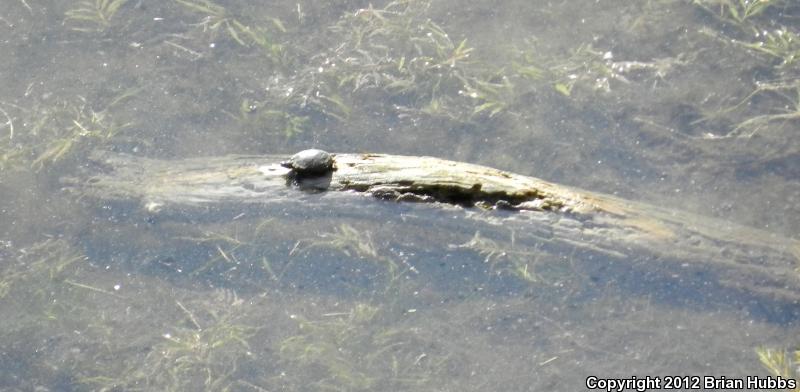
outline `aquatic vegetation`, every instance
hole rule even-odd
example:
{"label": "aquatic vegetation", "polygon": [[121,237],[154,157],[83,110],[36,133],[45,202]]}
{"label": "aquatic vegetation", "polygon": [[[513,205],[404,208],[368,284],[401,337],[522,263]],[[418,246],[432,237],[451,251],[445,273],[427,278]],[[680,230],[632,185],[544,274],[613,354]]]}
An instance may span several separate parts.
{"label": "aquatic vegetation", "polygon": [[201,266],[193,270],[191,273],[196,276],[212,270],[217,271],[220,273],[224,273],[228,271],[238,269],[241,262],[238,260],[233,252],[239,248],[239,245],[227,249],[223,249],[220,245],[215,245],[216,255],[212,257]]}
{"label": "aquatic vegetation", "polygon": [[14,120],[8,112],[1,107],[0,108],[0,112],[6,117],[6,122],[0,126],[0,130],[8,129],[8,137],[0,137],[0,170],[6,171],[13,169],[21,169],[25,151],[16,144],[14,139],[15,135]]}
{"label": "aquatic vegetation", "polygon": [[342,36],[344,41],[334,54],[336,62],[332,67],[344,67],[349,72],[334,73],[338,86],[347,86],[354,91],[376,87],[418,99],[426,99],[459,87],[459,75],[461,71],[461,64],[467,62],[473,49],[466,46],[465,40],[455,45],[444,30],[424,15],[430,4],[420,1],[391,2],[384,9],[366,8],[345,16],[332,30]]}
{"label": "aquatic vegetation", "polygon": [[743,104],[750,101],[757,95],[768,95],[781,103],[774,105],[774,113],[762,114],[751,117],[740,123],[726,136],[731,137],[742,137],[749,138],[759,132],[771,123],[776,122],[796,121],[800,120],[800,79],[787,83],[767,83],[759,85],[755,91],[743,101]]}
{"label": "aquatic vegetation", "polygon": [[338,228],[331,232],[323,233],[319,234],[320,239],[303,240],[296,245],[290,254],[291,255],[297,252],[304,252],[317,247],[336,249],[349,257],[356,257],[368,260],[386,269],[391,280],[395,280],[413,268],[409,266],[405,270],[401,270],[400,264],[392,258],[381,254],[375,244],[370,233],[366,231],[362,232],[350,225],[346,224],[341,224]]}
{"label": "aquatic vegetation", "polygon": [[536,51],[536,40],[526,40],[525,46],[518,51],[517,59],[512,63],[511,70],[515,78],[536,84],[546,84],[564,96],[571,97],[575,89],[579,88],[593,92],[608,93],[612,91],[612,83],[625,84],[632,84],[630,75],[634,74],[639,78],[654,79],[658,80],[667,76],[678,66],[686,65],[687,61],[684,55],[654,59],[650,61],[616,61],[611,52],[598,50],[589,44],[579,46],[571,51],[570,55],[562,58],[539,58],[535,55]]}
{"label": "aquatic vegetation", "polygon": [[276,104],[276,102],[259,102],[248,99],[242,100],[238,115],[231,115],[243,127],[247,129],[265,129],[270,133],[276,133],[285,137],[286,140],[290,140],[303,133],[309,130],[311,125],[309,116],[295,114],[291,111],[289,102],[283,102]]}
{"label": "aquatic vegetation", "polygon": [[13,140],[14,136],[14,129],[13,120],[5,110],[0,107],[0,113],[1,113],[5,116],[6,120],[6,122],[2,124],[2,128],[1,126],[0,129],[7,128],[8,128],[8,138],[9,140]]}
{"label": "aquatic vegetation", "polygon": [[0,144],[0,170],[7,172],[14,170],[20,170],[28,166],[21,163],[25,161],[24,150],[5,141]]}
{"label": "aquatic vegetation", "polygon": [[569,97],[576,85],[584,85],[589,87],[594,90],[598,90],[607,92],[610,91],[610,82],[614,77],[614,73],[610,62],[610,58],[604,53],[594,49],[591,45],[582,45],[573,51],[572,55],[562,62],[550,66],[550,70],[554,76],[553,86],[555,90]]}
{"label": "aquatic vegetation", "polygon": [[735,22],[740,25],[750,19],[758,16],[771,7],[784,6],[788,2],[785,0],[693,0],[694,4],[706,10],[717,17],[723,20]]}
{"label": "aquatic vegetation", "polygon": [[785,26],[775,29],[762,29],[754,26],[754,34],[757,39],[756,41],[749,41],[737,39],[731,39],[719,32],[706,28],[702,29],[701,32],[723,43],[729,42],[758,54],[766,55],[771,58],[779,61],[775,67],[777,72],[795,72],[792,66],[800,57],[800,36],[796,33]]}
{"label": "aquatic vegetation", "polygon": [[[106,110],[94,111],[86,105],[86,101],[83,97],[79,97],[81,104],[66,109],[72,112],[71,124],[58,131],[59,136],[48,142],[43,152],[40,153],[32,163],[33,168],[38,170],[49,164],[55,163],[71,153],[80,144],[86,144],[89,140],[107,141],[113,138],[123,129],[131,125],[131,123],[119,124],[111,119]],[[61,118],[52,118],[53,121],[59,121]],[[50,118],[43,121],[49,122]]]}
{"label": "aquatic vegetation", "polygon": [[528,283],[550,285],[559,284],[576,277],[572,261],[576,250],[572,250],[570,254],[555,258],[551,251],[543,250],[545,240],[541,238],[535,238],[534,244],[530,245],[524,244],[517,240],[517,234],[512,231],[508,240],[495,240],[487,237],[477,231],[470,240],[462,244],[449,244],[450,249],[464,249],[472,251],[483,257],[491,273],[498,275],[509,275]]}
{"label": "aquatic vegetation", "polygon": [[77,31],[92,32],[103,31],[111,26],[111,20],[117,12],[128,0],[82,0],[77,2],[77,6],[69,10],[65,13],[66,21],[77,25],[70,29]]}
{"label": "aquatic vegetation", "polygon": [[[119,286],[106,289],[110,279],[125,285],[125,279],[106,274],[107,269],[97,268],[87,261],[87,257],[64,240],[49,239],[18,250],[0,266],[0,297],[6,316],[2,328],[3,346],[12,349],[9,343],[39,335],[43,338],[59,336],[48,348],[49,355],[63,355],[69,362],[70,378],[63,382],[90,385],[93,390],[144,389],[171,391],[186,390],[222,390],[237,379],[230,377],[243,362],[251,357],[248,340],[259,330],[240,321],[244,302],[233,293],[215,291],[199,299],[192,297],[187,302],[176,300],[173,307],[156,310],[164,306],[156,302],[167,293],[148,295],[142,293],[129,297],[117,291]],[[123,308],[134,309],[144,305],[148,310],[147,318],[131,315],[138,325],[130,326],[120,321],[129,314],[115,311]],[[49,371],[45,359],[36,375],[46,378]],[[123,355],[132,351],[142,354],[133,356]],[[174,296],[174,286],[166,290]],[[78,346],[87,348],[79,350],[70,349]],[[165,331],[162,322],[169,323]]]}
{"label": "aquatic vegetation", "polygon": [[291,315],[298,325],[298,333],[283,340],[279,346],[280,357],[295,368],[294,375],[303,386],[323,389],[356,391],[379,390],[413,390],[433,382],[449,360],[447,354],[440,352],[420,338],[414,329],[395,325],[389,326],[381,319],[386,316],[380,307],[358,302],[347,312],[328,313],[316,319],[308,319],[299,315]]}
{"label": "aquatic vegetation", "polygon": [[427,15],[430,3],[426,1],[394,1],[379,9],[371,6],[343,16],[341,20],[331,28],[334,37],[333,50],[320,56],[317,69],[310,69],[310,79],[304,82],[314,88],[298,88],[296,92],[304,94],[304,102],[319,111],[340,121],[346,119],[354,101],[374,107],[380,100],[375,99],[375,93],[383,93],[387,102],[382,109],[407,115],[411,113],[433,116],[464,122],[477,115],[495,116],[510,105],[502,99],[503,78],[495,78],[496,73],[472,59],[474,49],[464,39],[454,41],[448,33]]}
{"label": "aquatic vegetation", "polygon": [[456,40],[429,16],[429,1],[393,1],[382,8],[368,7],[343,15],[338,22],[329,28],[329,49],[300,61],[301,52],[295,55],[302,71],[275,75],[266,89],[266,97],[242,100],[239,113],[229,114],[250,129],[266,129],[269,133],[284,134],[288,140],[310,129],[324,126],[325,120],[346,123],[354,116],[376,113],[394,114],[400,119],[427,117],[462,124],[501,116],[518,108],[521,96],[530,93],[530,84],[513,74],[475,58],[475,51],[465,39]]}
{"label": "aquatic vegetation", "polygon": [[[97,284],[92,274],[97,270],[87,262],[87,257],[64,239],[47,239],[22,248],[15,249],[9,245],[9,252],[0,254],[0,258],[8,255],[0,266],[0,299],[4,316],[0,323],[0,338],[7,355],[28,355],[13,352],[19,350],[19,343],[29,339],[41,341],[57,336],[65,337],[69,335],[68,331],[73,331],[75,336],[80,334],[82,341],[71,340],[69,344],[79,345],[91,340],[100,352],[111,338],[108,317],[97,309],[111,303],[117,306],[122,296]],[[36,363],[21,363],[21,368],[31,367],[28,371],[34,371],[38,380],[43,380],[59,371],[48,368],[48,358]],[[67,338],[52,342],[47,350],[49,355],[55,352],[64,354],[67,350],[59,351]],[[70,360],[70,367],[76,365]]]}
{"label": "aquatic vegetation", "polygon": [[254,45],[262,48],[267,57],[277,64],[283,64],[284,59],[284,47],[273,38],[277,32],[286,32],[286,28],[278,18],[269,18],[272,26],[254,26],[243,23],[240,18],[230,16],[228,11],[223,7],[209,0],[173,0],[189,10],[201,13],[206,16],[199,23],[194,24],[204,32],[210,32],[215,36],[222,32],[226,33],[228,37],[240,45],[248,47]]}
{"label": "aquatic vegetation", "polygon": [[310,240],[308,245],[302,248],[305,250],[315,247],[328,247],[336,249],[349,256],[354,255],[363,258],[374,258],[378,257],[378,252],[376,248],[369,232],[360,232],[349,224],[341,224],[334,232],[323,233],[318,236],[323,240]]}
{"label": "aquatic vegetation", "polygon": [[507,110],[516,98],[513,86],[507,77],[499,74],[497,77],[486,80],[476,79],[465,81],[462,94],[477,101],[477,105],[473,110],[473,114],[477,115],[485,113],[492,117]]}
{"label": "aquatic vegetation", "polygon": [[181,236],[175,237],[175,239],[192,241],[199,243],[210,243],[234,245],[238,246],[247,244],[237,237],[223,232],[203,231],[200,236],[195,237],[191,236]]}
{"label": "aquatic vegetation", "polygon": [[472,239],[464,244],[456,245],[451,245],[451,248],[462,248],[472,250],[484,257],[484,262],[490,265],[491,269],[498,273],[509,273],[525,281],[532,282],[538,282],[542,280],[536,273],[535,268],[538,259],[536,251],[523,250],[515,249],[514,238],[513,232],[510,246],[504,246],[493,240],[482,236],[480,232],[476,232]]}
{"label": "aquatic vegetation", "polygon": [[[732,137],[749,138],[766,130],[770,130],[774,133],[781,124],[800,119],[800,92],[797,81],[799,76],[797,62],[800,57],[800,37],[791,25],[790,9],[796,9],[796,5],[783,0],[695,0],[694,4],[714,13],[720,19],[738,27],[747,35],[755,38],[741,38],[741,34],[737,34],[707,27],[700,29],[701,34],[708,36],[723,45],[735,49],[743,49],[759,58],[764,57],[774,61],[767,77],[752,81],[754,85],[750,93],[741,98],[732,97],[728,101],[739,102],[733,105],[710,110],[699,119],[693,121],[692,125],[717,121],[723,124],[731,124],[721,134],[705,133],[704,138],[713,139]],[[762,22],[758,17],[772,8],[782,10],[769,22]]]}
{"label": "aquatic vegetation", "polygon": [[782,28],[770,31],[765,31],[761,33],[762,41],[756,42],[738,42],[743,46],[752,50],[758,52],[768,55],[780,61],[778,68],[791,67],[796,61],[800,60],[800,37],[799,35],[783,26]]}
{"label": "aquatic vegetation", "polygon": [[21,126],[12,128],[12,115],[9,115],[9,128],[14,130],[7,139],[0,140],[0,167],[21,169],[29,167],[38,171],[52,164],[88,151],[92,148],[119,139],[122,131],[129,127],[132,123],[120,123],[114,119],[113,110],[124,101],[136,94],[136,89],[119,94],[100,110],[94,110],[85,97],[79,96],[73,99],[58,100],[54,103],[46,103],[38,102],[26,107],[13,105]]}
{"label": "aquatic vegetation", "polygon": [[104,390],[115,388],[129,388],[170,391],[191,390],[227,390],[238,381],[235,376],[241,363],[252,355],[248,341],[260,328],[239,323],[241,302],[235,302],[226,309],[218,309],[218,306],[205,306],[202,314],[198,314],[179,301],[175,301],[176,311],[184,316],[185,322],[171,326],[149,350],[144,360],[127,363],[105,364],[116,366],[103,369],[101,365],[98,373],[84,375],[79,379],[80,383]]}
{"label": "aquatic vegetation", "polygon": [[[619,63],[615,63],[608,52],[604,52],[597,50],[590,45],[582,45],[572,51],[567,57],[541,57],[537,55],[537,44],[535,39],[526,39],[523,45],[516,49],[515,58],[511,63],[507,75],[503,77],[508,90],[506,101],[513,102],[522,96],[546,89],[551,89],[567,97],[574,97],[574,90],[578,88],[592,92],[598,92],[607,93],[611,91],[611,81],[629,82],[622,74],[628,69],[622,69]],[[653,64],[641,62],[628,62],[635,63],[642,68],[654,68]]]}
{"label": "aquatic vegetation", "polygon": [[174,240],[183,241],[187,241],[198,246],[202,246],[209,251],[211,255],[205,262],[198,266],[190,269],[191,276],[199,276],[211,272],[215,274],[224,274],[227,272],[237,270],[241,267],[242,263],[237,256],[237,252],[243,249],[251,248],[250,238],[240,238],[240,234],[230,234],[223,232],[219,232],[205,230],[195,235],[182,235],[173,237]]}
{"label": "aquatic vegetation", "polygon": [[25,169],[29,166],[29,162],[26,162],[25,155],[28,150],[15,140],[14,125],[15,118],[4,110],[3,112],[7,119],[7,121],[3,126],[3,128],[8,128],[8,132],[7,137],[0,137],[0,170],[5,171]]}
{"label": "aquatic vegetation", "polygon": [[[150,380],[151,385],[167,384],[173,386],[172,390],[179,390],[181,386],[188,386],[196,384],[196,379],[202,379],[204,388],[208,390],[220,390],[232,382],[231,375],[236,372],[237,358],[247,355],[249,348],[247,340],[256,332],[257,328],[237,323],[228,315],[219,318],[210,325],[195,324],[195,328],[177,329],[174,334],[165,334],[163,342],[155,347],[147,361],[151,366],[145,370],[147,376],[154,375]],[[183,309],[187,314],[192,315],[185,307]]]}
{"label": "aquatic vegetation", "polygon": [[[798,379],[798,372],[797,365],[800,364],[800,350],[797,350],[792,353],[788,353],[784,350],[778,350],[766,348],[757,348],[756,352],[761,363],[772,375],[788,379]],[[793,389],[794,392],[800,391],[800,385]]]}
{"label": "aquatic vegetation", "polygon": [[63,240],[48,239],[30,246],[15,259],[3,264],[0,270],[0,300],[8,295],[12,289],[17,288],[40,292],[43,296],[49,285],[66,281],[75,271],[75,266],[86,259],[85,255],[71,247]]}
{"label": "aquatic vegetation", "polygon": [[698,123],[711,121],[733,112],[741,111],[752,105],[754,101],[759,100],[769,102],[766,106],[772,113],[749,115],[743,120],[737,123],[735,127],[724,135],[707,135],[706,137],[711,139],[732,137],[749,138],[767,129],[774,123],[782,123],[800,120],[800,79],[781,82],[767,83],[761,83],[757,85],[756,89],[737,104],[710,114],[694,122]]}

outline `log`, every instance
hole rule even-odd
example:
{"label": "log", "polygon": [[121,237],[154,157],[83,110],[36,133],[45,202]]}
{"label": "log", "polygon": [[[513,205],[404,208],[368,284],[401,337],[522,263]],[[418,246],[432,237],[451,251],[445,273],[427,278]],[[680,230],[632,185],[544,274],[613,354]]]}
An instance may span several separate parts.
{"label": "log", "polygon": [[[319,176],[299,176],[279,163],[287,156],[229,156],[166,161],[98,151],[90,157],[95,164],[81,181],[72,181],[72,187],[84,197],[106,203],[121,202],[135,204],[145,214],[164,216],[179,214],[197,215],[212,208],[217,213],[227,208],[239,211],[247,206],[292,205],[296,208],[352,211],[369,202],[364,196],[404,202],[409,201],[423,202],[436,208],[456,208],[463,212],[465,219],[513,228],[545,241],[603,255],[619,265],[633,266],[643,275],[658,268],[679,274],[696,287],[709,284],[779,305],[780,309],[800,315],[800,275],[797,270],[800,259],[800,245],[797,240],[720,220],[551,183],[543,180],[478,165],[429,157],[376,154],[334,154],[334,170]],[[325,195],[321,198],[307,198],[306,194]]]}

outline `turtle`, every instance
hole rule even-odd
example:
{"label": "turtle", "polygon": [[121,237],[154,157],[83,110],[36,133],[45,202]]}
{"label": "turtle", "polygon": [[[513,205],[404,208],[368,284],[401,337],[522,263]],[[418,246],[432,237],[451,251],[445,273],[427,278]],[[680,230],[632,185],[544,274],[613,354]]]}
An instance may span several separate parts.
{"label": "turtle", "polygon": [[289,160],[281,162],[281,166],[292,169],[296,175],[322,175],[334,169],[333,164],[333,155],[325,151],[317,149],[308,149],[299,152],[292,156]]}

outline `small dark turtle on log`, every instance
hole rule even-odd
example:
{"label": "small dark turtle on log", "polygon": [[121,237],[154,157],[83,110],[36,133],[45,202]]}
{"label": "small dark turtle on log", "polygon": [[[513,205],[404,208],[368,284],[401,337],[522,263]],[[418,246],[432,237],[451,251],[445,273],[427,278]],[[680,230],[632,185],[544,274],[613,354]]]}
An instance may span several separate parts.
{"label": "small dark turtle on log", "polygon": [[308,149],[299,152],[286,161],[280,162],[281,166],[292,169],[295,174],[303,176],[308,175],[321,175],[329,172],[333,170],[333,156],[329,153],[325,151],[317,149]]}

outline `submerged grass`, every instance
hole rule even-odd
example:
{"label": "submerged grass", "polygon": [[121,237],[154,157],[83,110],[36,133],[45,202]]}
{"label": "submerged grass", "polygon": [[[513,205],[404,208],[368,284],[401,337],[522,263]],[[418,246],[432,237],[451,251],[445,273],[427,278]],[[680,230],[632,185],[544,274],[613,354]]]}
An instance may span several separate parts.
{"label": "submerged grass", "polygon": [[[96,269],[89,264],[86,255],[63,239],[47,239],[26,247],[13,251],[0,267],[0,305],[4,316],[0,322],[0,343],[4,348],[3,358],[25,358],[13,368],[23,374],[35,374],[34,380],[25,380],[26,389],[34,389],[33,386],[60,377],[62,386],[72,382],[70,371],[85,365],[83,355],[91,357],[107,348],[115,338],[108,314],[97,310],[120,305],[123,296],[106,289],[92,278]],[[32,361],[29,344],[37,344],[46,356]],[[53,366],[58,355],[64,366]],[[95,349],[83,351],[84,345],[91,345]],[[45,349],[40,342],[48,342]]]}
{"label": "submerged grass", "polygon": [[205,32],[209,32],[215,37],[222,33],[238,44],[245,47],[256,46],[261,48],[266,56],[275,64],[285,65],[285,59],[284,46],[275,39],[276,35],[286,32],[286,28],[278,18],[269,18],[270,25],[245,24],[240,17],[231,16],[229,11],[224,7],[209,0],[172,0],[187,9],[204,15],[203,19],[195,25]]}
{"label": "submerged grass", "polygon": [[[753,78],[744,81],[753,84],[750,94],[739,98],[733,97],[735,105],[710,110],[708,114],[692,123],[697,124],[715,121],[726,122],[732,124],[728,130],[720,135],[708,132],[704,138],[713,139],[733,137],[738,138],[750,138],[757,134],[763,134],[767,131],[774,134],[787,122],[796,122],[800,117],[800,97],[797,82],[800,77],[800,69],[797,65],[800,58],[800,37],[796,30],[791,10],[798,10],[797,5],[785,0],[694,0],[693,4],[711,13],[720,20],[739,29],[738,33],[722,28],[707,26],[700,29],[703,36],[711,37],[715,41],[734,50],[744,50],[759,58],[763,57],[772,62],[765,72],[763,61],[754,61],[753,65],[761,68],[760,76],[754,74]],[[764,20],[763,16],[770,11],[771,20]]]}
{"label": "submerged grass", "polygon": [[[134,389],[171,391],[194,390],[222,391],[231,389],[240,379],[241,366],[253,358],[249,341],[260,329],[240,321],[246,314],[242,300],[234,295],[232,301],[227,293],[218,297],[206,295],[201,298],[192,298],[190,303],[185,304],[179,300],[175,300],[172,314],[178,317],[164,317],[169,325],[163,328],[160,336],[155,335],[160,331],[153,331],[147,336],[142,336],[136,345],[146,344],[148,348],[145,358],[128,358],[122,361],[110,361],[99,358],[97,362],[82,370],[77,382],[98,390]],[[120,342],[103,355],[112,356],[116,350],[127,350]]]}
{"label": "submerged grass", "polygon": [[800,36],[796,33],[786,27],[782,27],[778,29],[769,31],[763,31],[760,35],[763,40],[756,42],[739,42],[743,46],[754,51],[765,54],[775,59],[780,61],[778,67],[783,68],[792,67],[796,61],[800,60]]}
{"label": "submerged grass", "polygon": [[[58,131],[59,136],[48,142],[44,150],[31,163],[33,168],[37,170],[61,160],[79,147],[97,141],[101,142],[111,140],[122,130],[132,124],[119,124],[110,119],[107,110],[95,111],[88,107],[84,98],[79,96],[81,103],[68,109],[72,114],[71,124]],[[39,123],[45,127],[49,121],[59,121],[63,119],[54,117],[49,119],[43,119],[44,123]],[[57,112],[56,116],[61,115]]]}
{"label": "submerged grass", "polygon": [[462,248],[472,250],[484,257],[484,262],[490,265],[490,268],[497,273],[509,273],[527,282],[538,282],[542,279],[536,274],[537,252],[533,251],[514,249],[514,246],[503,246],[497,242],[482,235],[477,231],[471,240],[463,244],[451,246],[453,248]]}
{"label": "submerged grass", "polygon": [[35,244],[28,248],[15,260],[10,260],[2,265],[0,276],[0,299],[4,298],[14,289],[32,289],[36,292],[42,290],[42,294],[47,291],[47,287],[66,280],[75,273],[77,265],[85,260],[85,255],[69,246],[65,241],[49,239]]}
{"label": "submerged grass", "polygon": [[76,2],[76,7],[69,10],[65,13],[65,21],[73,25],[71,29],[76,31],[89,32],[99,32],[108,29],[111,25],[111,19],[115,16],[118,11],[128,0],[84,0]]}
{"label": "submerged grass", "polygon": [[[260,329],[240,321],[247,313],[243,301],[234,294],[212,292],[201,297],[190,296],[187,303],[176,299],[172,308],[153,301],[158,295],[175,294],[173,287],[160,294],[125,296],[118,286],[106,290],[107,278],[125,284],[119,277],[104,276],[100,269],[87,262],[87,257],[63,240],[48,239],[20,250],[0,266],[0,299],[5,317],[0,323],[4,355],[18,355],[20,339],[34,339],[39,342],[48,340],[46,351],[49,356],[36,370],[39,383],[49,377],[60,378],[59,385],[83,385],[99,391],[122,390],[155,390],[168,391],[199,390],[220,391],[230,389],[239,379],[235,376],[244,362],[253,359],[248,340]],[[58,356],[63,366],[48,366]],[[26,373],[33,364],[20,364],[19,368]],[[144,317],[136,313],[148,309]]]}
{"label": "submerged grass", "polygon": [[753,18],[757,17],[770,8],[783,6],[787,4],[787,0],[693,0],[693,4],[702,8],[719,18],[725,21],[732,22],[737,25],[741,26],[746,22]]}
{"label": "submerged grass", "polygon": [[[324,129],[331,123],[342,125],[364,117],[379,115],[415,122],[426,119],[442,122],[456,128],[479,123],[490,128],[492,119],[499,125],[504,118],[525,116],[531,96],[543,89],[552,89],[571,97],[575,88],[581,86],[592,91],[608,91],[613,79],[625,81],[622,73],[613,68],[618,65],[590,45],[584,45],[572,51],[567,58],[539,58],[534,45],[530,45],[510,64],[497,66],[488,61],[464,38],[458,39],[430,17],[431,2],[423,0],[391,1],[381,8],[370,6],[345,14],[324,32],[329,35],[321,39],[329,48],[310,55],[286,41],[281,44],[285,49],[283,56],[296,67],[296,72],[276,71],[260,97],[242,99],[237,113],[227,113],[246,129],[259,129],[291,140],[314,129]],[[192,0],[174,0],[187,8],[207,15],[201,25],[203,29],[225,31],[240,45],[251,45],[253,40],[244,38],[245,25],[222,7],[208,1]],[[668,64],[629,62],[627,69],[639,66],[661,73]],[[286,39],[300,39],[287,34]]]}
{"label": "submerged grass", "polygon": [[325,314],[315,319],[308,319],[299,315],[291,315],[297,324],[298,333],[283,340],[280,344],[279,353],[282,360],[292,365],[295,370],[293,376],[300,385],[321,389],[356,391],[379,390],[412,390],[432,383],[443,370],[448,360],[448,354],[440,352],[419,337],[412,328],[407,328],[397,325],[388,325],[381,319],[385,316],[382,308],[364,303],[358,303],[346,312]]}
{"label": "submerged grass", "polygon": [[[460,122],[469,122],[476,116],[493,116],[505,111],[509,104],[502,100],[500,90],[505,88],[503,81],[483,64],[473,61],[474,50],[465,39],[456,40],[428,16],[429,1],[392,1],[382,8],[368,7],[344,15],[341,20],[330,28],[333,38],[330,51],[316,56],[312,66],[294,91],[300,95],[295,101],[327,117],[343,122],[349,118],[353,107],[362,107],[366,110],[394,113],[406,116],[411,114],[439,117]],[[383,95],[382,99],[376,99],[376,94]]]}
{"label": "submerged grass", "polygon": [[0,141],[0,168],[15,169],[31,168],[38,171],[53,164],[89,151],[93,148],[104,145],[120,138],[122,131],[131,126],[131,123],[120,123],[114,119],[114,109],[135,94],[139,90],[129,90],[114,98],[100,110],[93,109],[85,97],[78,96],[73,99],[60,100],[52,104],[36,103],[28,107],[13,105],[22,126],[14,128],[11,115],[8,120],[10,131],[7,139]]}
{"label": "submerged grass", "polygon": [[375,244],[370,233],[366,231],[360,231],[348,224],[342,224],[337,228],[330,232],[320,234],[318,239],[309,239],[300,241],[291,252],[290,256],[299,252],[307,252],[314,248],[328,248],[337,250],[349,257],[355,257],[369,261],[385,269],[389,282],[394,282],[401,277],[410,272],[415,272],[414,267],[383,254]]}
{"label": "submerged grass", "polygon": [[739,123],[726,137],[739,137],[748,138],[752,137],[763,130],[769,128],[771,123],[800,122],[800,79],[784,83],[766,83],[759,85],[757,89],[743,101],[741,105],[748,103],[760,95],[767,96],[777,102],[773,113],[762,114],[751,117]]}
{"label": "submerged grass", "polygon": [[311,127],[311,121],[310,116],[294,113],[289,102],[284,101],[280,102],[269,101],[261,102],[255,101],[248,99],[243,99],[240,105],[239,114],[234,114],[227,113],[245,129],[267,129],[269,133],[274,133],[284,137],[287,141],[296,137],[308,131]]}
{"label": "submerged grass", "polygon": [[[797,367],[800,362],[800,349],[790,353],[785,350],[777,350],[762,347],[755,350],[761,363],[773,376],[789,379],[797,380],[800,375]],[[795,392],[800,391],[800,385],[790,390]]]}
{"label": "submerged grass", "polygon": [[595,91],[607,92],[611,90],[610,85],[611,80],[619,76],[614,72],[612,60],[604,53],[595,49],[590,45],[583,45],[573,50],[569,57],[561,59],[552,59],[543,64],[541,59],[537,58],[535,54],[535,43],[529,39],[526,46],[521,52],[521,56],[514,64],[513,69],[519,77],[536,82],[543,82],[549,84],[556,91],[568,97],[573,95],[573,90],[578,86]]}

